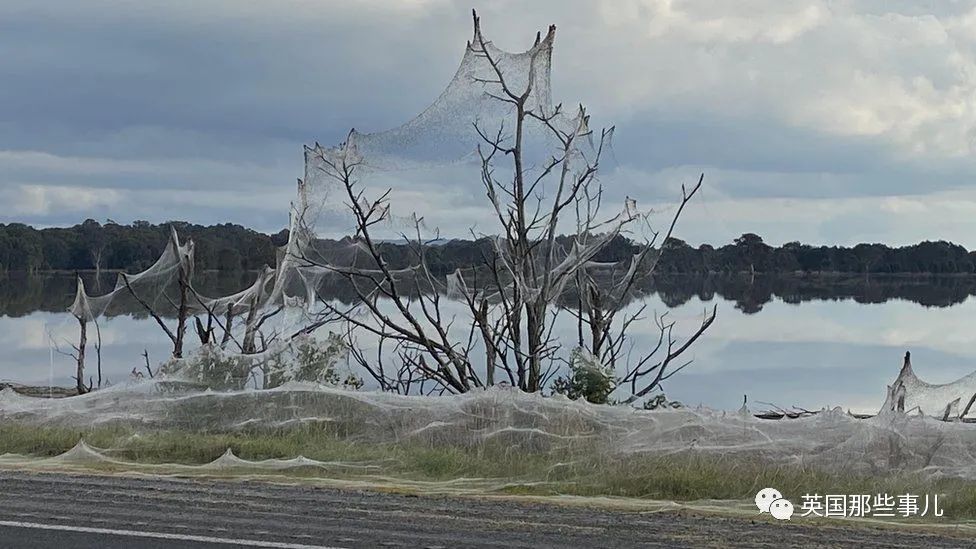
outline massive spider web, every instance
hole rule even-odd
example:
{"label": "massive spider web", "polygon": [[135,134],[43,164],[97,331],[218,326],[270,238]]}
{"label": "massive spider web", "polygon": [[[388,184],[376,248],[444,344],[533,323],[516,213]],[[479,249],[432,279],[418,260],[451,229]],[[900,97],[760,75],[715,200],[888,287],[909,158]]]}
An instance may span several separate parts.
{"label": "massive spider web", "polygon": [[[825,410],[815,416],[792,421],[760,421],[750,415],[686,409],[650,412],[623,407],[596,406],[500,388],[441,398],[407,397],[379,392],[350,392],[313,384],[288,383],[267,391],[200,391],[199,384],[188,387],[177,377],[120,385],[75,398],[58,400],[28,398],[7,390],[0,392],[0,421],[72,427],[114,425],[136,428],[221,432],[256,427],[278,429],[322,422],[333,424],[348,440],[375,443],[418,441],[431,446],[472,448],[499,441],[517,450],[569,449],[578,453],[682,455],[700,453],[802,466],[812,465],[868,473],[902,471],[976,478],[976,435],[967,425],[897,412],[917,410],[957,419],[976,389],[973,375],[946,386],[924,384],[906,365],[877,418],[860,421],[839,410]],[[525,133],[531,154],[547,150],[552,132],[541,119],[562,131],[590,136],[584,115],[567,116],[551,101],[550,76],[554,27],[521,54],[504,52],[485,39],[476,20],[473,38],[467,45],[456,74],[440,96],[418,116],[396,128],[374,133],[350,132],[345,142],[329,148],[318,144],[305,148],[305,173],[292,208],[289,241],[278,253],[276,265],[261,272],[251,286],[228,296],[204,296],[193,288],[194,246],[174,233],[156,263],[141,273],[120,275],[112,292],[90,295],[81,280],[70,313],[83,324],[137,305],[164,315],[184,307],[186,313],[222,319],[229,338],[203,346],[194,356],[176,361],[176,366],[189,361],[204,369],[227,363],[233,367],[217,374],[238,387],[254,368],[271,362],[281,365],[307,341],[320,291],[336,270],[354,270],[368,277],[376,267],[363,262],[365,245],[357,239],[326,241],[322,236],[332,230],[355,232],[348,210],[359,202],[340,182],[343,170],[353,167],[358,178],[366,181],[391,173],[417,173],[474,159],[486,132],[509,133],[512,104],[500,99],[497,74],[504,74],[510,93],[529,97],[525,106],[538,114]],[[621,214],[609,219],[604,235],[586,235],[562,250],[551,271],[565,274],[592,260],[592,252],[639,214],[629,199]],[[229,453],[203,469],[281,469],[331,466],[300,457],[246,463]],[[47,464],[122,462],[83,444]],[[563,286],[533,287],[531,280],[513,280],[530,299],[554,300]],[[269,319],[276,324],[274,341],[258,350],[247,343],[259,324]],[[468,293],[463,278],[454,274],[442,282],[453,296]],[[584,162],[593,145],[583,138],[571,152]],[[23,456],[0,456],[0,465],[25,463]],[[633,262],[622,266],[627,273],[639,267]],[[383,216],[395,224],[399,218],[392,214]]]}

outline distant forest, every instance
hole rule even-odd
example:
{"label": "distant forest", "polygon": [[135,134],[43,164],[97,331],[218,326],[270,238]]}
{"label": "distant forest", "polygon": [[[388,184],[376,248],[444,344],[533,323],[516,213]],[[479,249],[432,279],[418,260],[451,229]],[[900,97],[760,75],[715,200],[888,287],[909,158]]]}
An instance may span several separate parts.
{"label": "distant forest", "polygon": [[[157,225],[142,221],[126,225],[88,220],[74,227],[37,229],[23,224],[0,224],[0,272],[78,271],[99,269],[135,272],[147,268],[159,257],[166,245],[170,226],[174,224],[182,239],[193,239],[196,244],[196,266],[203,270],[254,270],[275,263],[276,249],[287,242],[287,230],[270,235],[232,224],[206,226],[177,222]],[[976,273],[976,254],[959,245],[940,241],[893,248],[882,244],[860,244],[854,247],[814,246],[791,242],[779,247],[768,246],[759,235],[746,233],[729,244],[717,248],[707,244],[694,247],[679,239],[669,239],[657,269],[658,274],[756,273],[810,273],[945,274]],[[480,265],[485,254],[491,254],[491,244],[484,240],[450,240],[431,248],[428,257],[431,269],[438,273],[448,273],[457,268]],[[611,261],[627,258],[637,251],[637,244],[620,236],[596,260]],[[403,244],[385,243],[383,253],[392,268],[408,265],[411,253]]]}

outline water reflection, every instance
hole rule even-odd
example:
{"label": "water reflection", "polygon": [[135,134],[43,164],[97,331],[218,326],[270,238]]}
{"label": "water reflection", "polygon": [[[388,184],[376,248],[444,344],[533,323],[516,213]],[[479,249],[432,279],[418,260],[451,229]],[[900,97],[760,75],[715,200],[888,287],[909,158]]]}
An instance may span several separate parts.
{"label": "water reflection", "polygon": [[[969,327],[976,312],[976,300],[966,300],[976,292],[976,277],[679,277],[659,278],[644,286],[629,307],[647,304],[649,310],[671,309],[672,317],[691,330],[706,304],[719,303],[718,321],[694,349],[695,363],[664,386],[669,396],[691,405],[699,403],[725,409],[737,409],[744,394],[750,394],[750,402],[765,401],[787,407],[794,404],[809,409],[835,404],[861,411],[874,411],[882,403],[885,385],[895,378],[905,349],[911,349],[919,375],[930,382],[947,382],[971,372],[976,366],[976,333]],[[71,359],[52,353],[49,334],[68,342],[77,336],[77,325],[65,311],[75,293],[72,274],[0,278],[0,378],[29,383],[71,384]],[[105,377],[115,382],[125,379],[133,368],[143,369],[142,351],[147,349],[154,362],[165,358],[171,346],[152,320],[137,308],[127,313],[102,320]],[[201,273],[198,289],[209,296],[227,294],[250,285],[256,273]],[[656,334],[650,322],[635,326],[634,345],[652,345]],[[335,286],[330,297],[351,303],[353,293]],[[106,291],[113,286],[114,276],[108,275],[100,282]],[[88,274],[87,287],[94,288],[94,280]]]}
{"label": "water reflection", "polygon": [[851,300],[857,303],[868,304],[884,303],[890,300],[905,300],[927,307],[947,307],[962,303],[971,295],[976,295],[976,276],[903,276],[891,275],[866,277],[862,275],[799,275],[793,276],[773,275],[737,276],[673,277],[659,277],[646,283],[646,289],[659,295],[664,303],[670,306],[679,306],[694,298],[710,302],[716,295],[735,304],[736,308],[747,314],[753,314],[762,310],[763,306],[775,299],[792,304],[821,300]]}
{"label": "water reflection", "polygon": [[[0,316],[18,317],[37,312],[49,312],[58,313],[65,312],[72,302],[76,289],[76,279],[74,274],[60,273],[29,275],[22,273],[13,273],[8,275],[0,275]],[[249,271],[206,271],[195,274],[194,283],[200,294],[214,296],[229,295],[249,286],[256,279],[257,273]],[[114,288],[117,274],[108,272],[103,273],[97,278],[93,272],[79,273],[84,281],[89,294],[97,296],[107,293]],[[115,313],[144,317],[146,313],[136,302],[129,302],[125,309]]]}
{"label": "water reflection", "polygon": [[[766,304],[776,300],[792,304],[814,301],[838,301],[849,300],[863,304],[878,304],[893,300],[904,300],[928,307],[948,307],[962,303],[969,297],[976,294],[976,276],[900,276],[800,275],[794,276],[772,275],[727,275],[683,276],[660,276],[645,281],[630,298],[642,299],[655,294],[667,307],[678,307],[694,300],[708,302],[717,298],[734,303],[735,308],[747,314],[759,313]],[[22,273],[0,276],[0,315],[19,317],[35,312],[64,312],[71,302],[75,291],[74,274],[49,274],[28,276]],[[256,273],[247,271],[211,271],[196,274],[195,285],[201,294],[213,296],[227,295],[248,287],[256,278]],[[82,273],[90,294],[99,295],[113,289],[116,274],[104,273],[97,280],[94,273]],[[337,284],[327,288],[324,297],[352,304],[356,295],[347,285]],[[145,314],[136,303],[131,303],[127,308],[116,313],[140,316]]]}

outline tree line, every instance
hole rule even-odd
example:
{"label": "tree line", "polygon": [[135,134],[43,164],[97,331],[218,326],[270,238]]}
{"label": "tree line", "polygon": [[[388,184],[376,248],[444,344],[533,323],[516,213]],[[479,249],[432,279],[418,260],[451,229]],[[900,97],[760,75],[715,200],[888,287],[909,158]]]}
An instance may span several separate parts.
{"label": "tree line", "polygon": [[260,269],[264,264],[274,265],[276,249],[287,241],[287,230],[271,236],[238,225],[228,224],[204,226],[182,222],[155,224],[139,220],[127,226],[109,221],[105,224],[89,219],[73,227],[37,229],[21,223],[0,224],[0,271],[15,272],[113,270],[136,272],[148,268],[159,258],[167,244],[172,226],[185,238],[194,240],[197,247],[197,268],[204,270],[247,270]]}
{"label": "tree line", "polygon": [[920,274],[968,274],[976,272],[976,254],[959,245],[944,241],[926,241],[909,246],[893,247],[876,243],[862,243],[852,247],[834,246],[812,246],[793,241],[776,248],[767,244],[757,234],[747,233],[735,239],[731,244],[716,248],[706,243],[695,249],[679,239],[670,239],[663,247],[663,256],[656,272],[663,273],[842,273],[887,274],[909,273]]}
{"label": "tree line", "polygon": [[[287,242],[288,230],[268,235],[232,223],[206,226],[182,222],[160,224],[138,221],[128,225],[109,222],[103,224],[91,219],[71,227],[37,229],[21,223],[0,224],[0,272],[82,271],[115,270],[135,272],[148,268],[159,257],[166,245],[171,225],[175,225],[180,234],[196,243],[196,268],[203,270],[236,271],[256,270],[276,263],[276,250]],[[881,244],[859,244],[853,247],[833,246],[814,246],[793,242],[777,247],[768,245],[756,234],[746,233],[727,245],[717,247],[707,244],[694,247],[677,238],[670,238],[663,247],[656,272],[660,274],[807,273],[936,274],[976,274],[976,252],[946,241],[927,241],[908,246],[892,247]],[[494,252],[489,239],[474,240],[447,240],[429,250],[427,259],[430,269],[437,274],[446,274],[458,269],[482,265]],[[593,260],[608,262],[625,260],[640,250],[638,245],[621,234],[607,244]],[[406,267],[414,256],[406,245],[386,241],[380,245],[384,257],[392,268]],[[352,239],[326,241],[329,246],[352,246]]]}

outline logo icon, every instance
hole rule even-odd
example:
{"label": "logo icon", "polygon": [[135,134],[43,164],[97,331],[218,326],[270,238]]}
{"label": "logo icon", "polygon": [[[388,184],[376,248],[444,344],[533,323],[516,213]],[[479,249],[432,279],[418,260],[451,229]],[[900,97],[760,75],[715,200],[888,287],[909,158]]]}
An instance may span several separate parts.
{"label": "logo icon", "polygon": [[775,518],[779,520],[790,520],[793,514],[794,510],[792,503],[788,500],[784,498],[778,490],[771,488],[764,488],[757,493],[755,497],[755,502],[757,507],[761,513],[768,512]]}

